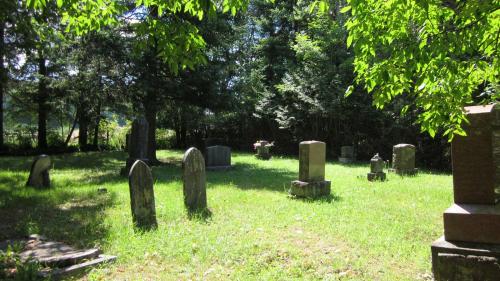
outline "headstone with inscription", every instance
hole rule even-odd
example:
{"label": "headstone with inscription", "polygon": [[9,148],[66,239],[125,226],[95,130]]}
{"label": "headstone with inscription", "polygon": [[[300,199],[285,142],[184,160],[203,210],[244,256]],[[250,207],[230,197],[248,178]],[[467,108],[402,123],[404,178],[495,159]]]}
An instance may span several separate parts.
{"label": "headstone with inscription", "polygon": [[157,227],[155,208],[155,200],[153,186],[153,179],[151,171],[147,164],[140,160],[136,160],[130,169],[129,178],[129,188],[130,194],[132,215],[134,226],[135,226],[141,229],[153,229]]}
{"label": "headstone with inscription", "polygon": [[393,147],[392,168],[392,172],[393,170],[396,174],[403,175],[414,175],[419,170],[415,168],[415,146],[410,144],[398,144]]}
{"label": "headstone with inscription", "polygon": [[291,185],[290,194],[297,197],[305,197],[314,198],[330,194],[331,182],[325,180],[326,145],[324,142],[314,141],[304,141],[299,144],[299,179],[295,181],[292,181]]}
{"label": "headstone with inscription", "polygon": [[145,118],[138,118],[133,121],[130,136],[128,142],[128,150],[129,156],[126,161],[126,165],[124,169],[122,169],[122,175],[128,175],[131,167],[135,162],[136,160],[140,160],[148,164],[147,154],[148,132],[148,123]]}
{"label": "headstone with inscription", "polygon": [[36,157],[31,167],[29,176],[28,180],[26,184],[28,186],[39,188],[46,188],[50,187],[50,181],[49,170],[51,167],[51,158],[47,155],[41,155]]}
{"label": "headstone with inscription", "polygon": [[202,153],[196,148],[192,147],[185,152],[182,163],[183,173],[183,184],[184,202],[186,209],[190,212],[194,212],[205,211],[207,208],[206,185],[206,181],[205,162]]}
{"label": "headstone with inscription", "polygon": [[354,148],[353,146],[342,146],[341,149],[341,155],[339,158],[339,162],[344,163],[351,163],[355,161],[355,157]]}
{"label": "headstone with inscription", "polygon": [[384,181],[386,179],[386,175],[383,170],[384,170],[385,162],[379,155],[378,152],[370,161],[370,173],[368,173],[367,177],[369,181],[373,181],[378,180]]}
{"label": "headstone with inscription", "polygon": [[445,235],[432,244],[432,257],[434,277],[436,281],[453,280],[500,280],[500,162],[500,108],[496,105],[466,107],[465,111],[469,124],[463,126],[467,136],[455,136],[452,143],[452,160],[453,172],[454,204],[443,213]]}
{"label": "headstone with inscription", "polygon": [[217,145],[215,146],[211,146],[206,148],[206,168],[210,170],[228,169],[231,168],[231,149],[226,146]]}

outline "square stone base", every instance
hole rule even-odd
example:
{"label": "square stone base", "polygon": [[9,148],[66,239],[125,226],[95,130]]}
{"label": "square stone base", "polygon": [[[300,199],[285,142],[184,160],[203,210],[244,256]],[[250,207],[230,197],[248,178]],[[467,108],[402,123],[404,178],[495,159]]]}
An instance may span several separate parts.
{"label": "square stone base", "polygon": [[322,196],[329,195],[331,188],[331,181],[309,182],[305,182],[297,180],[291,182],[291,188],[289,192],[292,195],[297,197],[316,198]]}
{"label": "square stone base", "polygon": [[432,255],[432,265],[435,281],[465,281],[474,280],[489,281],[500,280],[500,245],[459,242],[449,242],[442,237],[433,243],[431,247]]}
{"label": "square stone base", "polygon": [[352,158],[339,157],[339,162],[345,164],[353,163],[354,161],[354,159]]}
{"label": "square stone base", "polygon": [[379,172],[377,173],[368,173],[367,176],[368,181],[375,181],[379,180],[381,181],[385,181],[386,177],[386,174],[383,172]]}
{"label": "square stone base", "polygon": [[447,241],[460,241],[482,243],[500,244],[500,204],[494,205],[457,204],[454,204],[443,213],[444,222],[444,233]]}

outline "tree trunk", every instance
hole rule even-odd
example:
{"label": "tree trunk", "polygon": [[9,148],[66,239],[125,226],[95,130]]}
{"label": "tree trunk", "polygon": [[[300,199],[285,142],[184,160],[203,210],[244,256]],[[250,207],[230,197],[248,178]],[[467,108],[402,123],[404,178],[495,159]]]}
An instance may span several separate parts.
{"label": "tree trunk", "polygon": [[5,51],[4,38],[4,34],[5,22],[0,22],[0,150],[2,150],[4,146],[4,132],[3,119],[4,115],[3,106],[3,102],[4,90],[7,79],[6,71],[4,65],[4,55]]}
{"label": "tree trunk", "polygon": [[149,126],[148,133],[148,141],[147,156],[150,163],[154,165],[158,162],[156,155],[156,128],[157,106],[157,94],[155,89],[153,89],[148,92],[146,99],[144,103],[145,113],[145,117],[147,121]]}
{"label": "tree trunk", "polygon": [[64,146],[66,146],[67,147],[70,141],[78,120],[78,116],[79,115],[75,114],[75,117],[71,128],[69,132],[65,141]]}
{"label": "tree trunk", "polygon": [[48,95],[46,81],[48,75],[47,70],[45,57],[43,55],[41,50],[38,51],[39,59],[39,71],[38,96],[37,100],[38,104],[38,148],[43,150],[47,148],[47,125],[48,107],[47,103]]}
{"label": "tree trunk", "polygon": [[99,144],[99,126],[101,114],[101,101],[99,98],[96,111],[97,112],[95,124],[94,129],[93,145],[95,149],[100,149],[98,148]]}

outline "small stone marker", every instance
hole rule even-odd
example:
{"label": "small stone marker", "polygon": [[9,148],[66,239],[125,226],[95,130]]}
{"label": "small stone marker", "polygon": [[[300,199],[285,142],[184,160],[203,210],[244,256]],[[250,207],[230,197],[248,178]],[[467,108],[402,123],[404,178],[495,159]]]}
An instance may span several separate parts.
{"label": "small stone marker", "polygon": [[415,146],[410,144],[399,144],[394,146],[393,145],[393,150],[392,169],[396,174],[403,175],[414,175],[418,171],[415,167]]}
{"label": "small stone marker", "polygon": [[307,197],[314,198],[325,195],[329,195],[331,183],[330,181],[325,181],[325,169],[326,145],[324,142],[314,141],[304,141],[299,144],[299,180],[292,181],[291,185],[290,194],[297,197]]}
{"label": "small stone marker", "polygon": [[477,106],[465,107],[465,111],[469,124],[463,126],[467,136],[455,136],[452,143],[453,184],[454,188],[454,204],[443,213],[444,225],[444,236],[434,242],[431,247],[434,277],[436,281],[453,280],[500,280],[500,202],[500,135],[500,109],[498,105],[489,105],[485,106]]}
{"label": "small stone marker", "polygon": [[147,155],[148,131],[148,123],[145,118],[138,118],[133,121],[132,126],[131,133],[128,142],[128,150],[129,156],[126,161],[126,165],[124,169],[122,169],[122,175],[128,175],[131,167],[135,162],[136,160],[140,160],[146,163],[148,162]]}
{"label": "small stone marker", "polygon": [[271,158],[270,149],[273,145],[274,144],[267,142],[269,141],[261,140],[254,143],[254,147],[256,151],[256,158],[265,160],[269,160]]}
{"label": "small stone marker", "polygon": [[133,222],[136,227],[143,229],[153,229],[157,227],[155,208],[155,202],[153,186],[153,178],[149,166],[141,160],[137,160],[132,166],[129,176],[129,185]]}
{"label": "small stone marker", "polygon": [[182,163],[183,173],[183,182],[184,202],[185,206],[189,212],[205,211],[207,208],[206,187],[206,183],[205,162],[202,153],[196,148],[192,147],[185,152]]}
{"label": "small stone marker", "polygon": [[341,149],[341,155],[339,158],[339,162],[344,163],[350,163],[354,162],[355,158],[354,151],[354,147],[352,146],[342,146]]}
{"label": "small stone marker", "polygon": [[211,146],[206,148],[206,168],[210,170],[228,169],[231,168],[231,149],[226,146],[217,145],[215,146]]}
{"label": "small stone marker", "polygon": [[50,187],[50,181],[49,170],[51,167],[51,158],[47,155],[41,155],[36,157],[32,165],[30,170],[30,174],[26,185],[29,186],[39,188],[46,188]]}
{"label": "small stone marker", "polygon": [[368,180],[371,181],[379,180],[383,181],[386,179],[386,175],[383,171],[385,165],[385,161],[380,157],[378,153],[370,160],[370,167],[371,171],[367,176]]}

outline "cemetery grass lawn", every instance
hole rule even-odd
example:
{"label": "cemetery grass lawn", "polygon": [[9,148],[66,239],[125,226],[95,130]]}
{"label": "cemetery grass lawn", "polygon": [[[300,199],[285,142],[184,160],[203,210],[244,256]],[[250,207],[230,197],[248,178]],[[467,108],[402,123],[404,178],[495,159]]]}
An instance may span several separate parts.
{"label": "cemetery grass lawn", "polygon": [[[181,172],[180,167],[181,151],[158,151],[158,157],[171,164],[152,168],[155,181],[156,210],[159,229],[141,234],[132,229],[128,180],[117,175],[126,157],[124,152],[80,153],[53,157],[55,167],[51,171],[52,189],[40,191],[25,187],[32,157],[0,157],[0,240],[35,233],[79,247],[99,247],[107,254],[118,255],[117,263],[90,271],[90,275],[77,277],[86,280],[354,280],[429,280],[431,269],[430,244],[442,235],[442,212],[452,204],[452,179],[450,175],[422,172],[416,176],[404,178],[388,173],[388,182],[367,182],[368,163],[345,165],[328,161],[326,169],[327,179],[332,180],[332,196],[318,201],[296,200],[287,197],[286,191],[291,181],[298,177],[298,159],[275,157],[268,161],[256,160],[252,154],[233,153],[234,169],[227,171],[207,172],[207,190],[208,204],[213,214],[208,220],[188,218],[183,205]],[[102,186],[109,191],[102,195],[96,191]]]}

